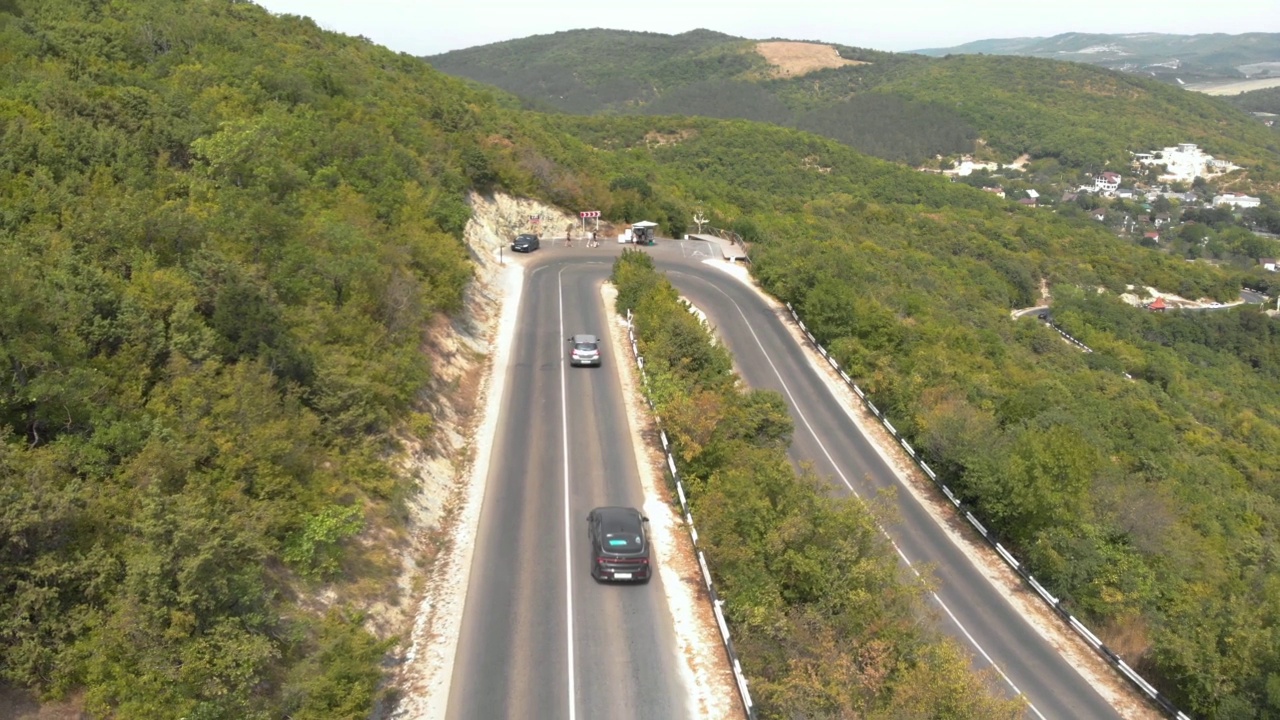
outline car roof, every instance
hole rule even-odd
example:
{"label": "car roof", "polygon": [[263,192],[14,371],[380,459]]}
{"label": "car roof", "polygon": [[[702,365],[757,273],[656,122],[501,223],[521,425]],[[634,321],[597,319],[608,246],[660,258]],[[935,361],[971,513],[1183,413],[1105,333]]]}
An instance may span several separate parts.
{"label": "car roof", "polygon": [[601,507],[594,510],[600,524],[601,530],[606,534],[621,533],[643,535],[641,514],[637,509],[626,507]]}
{"label": "car roof", "polygon": [[641,512],[634,508],[613,506],[615,507],[598,507],[593,511],[603,526],[611,530],[621,530],[634,531],[638,529],[641,521]]}
{"label": "car roof", "polygon": [[517,236],[516,240],[523,239],[536,239],[536,235],[529,233],[525,233]]}
{"label": "car roof", "polygon": [[575,343],[595,343],[599,342],[596,336],[588,334],[577,334],[572,337],[572,341]]}

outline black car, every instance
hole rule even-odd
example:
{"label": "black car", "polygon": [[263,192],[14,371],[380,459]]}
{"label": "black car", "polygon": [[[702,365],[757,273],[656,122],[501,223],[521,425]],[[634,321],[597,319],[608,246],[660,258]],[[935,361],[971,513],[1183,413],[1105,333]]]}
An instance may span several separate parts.
{"label": "black car", "polygon": [[531,252],[540,248],[540,240],[535,234],[521,234],[511,243],[511,249],[516,252]]}
{"label": "black car", "polygon": [[647,533],[647,518],[634,508],[622,507],[598,507],[587,516],[592,550],[592,576],[598,580],[647,582],[651,578],[650,545]]}
{"label": "black car", "polygon": [[577,334],[567,340],[571,343],[570,356],[570,364],[574,366],[600,366],[601,362],[600,341],[596,336],[587,334]]}

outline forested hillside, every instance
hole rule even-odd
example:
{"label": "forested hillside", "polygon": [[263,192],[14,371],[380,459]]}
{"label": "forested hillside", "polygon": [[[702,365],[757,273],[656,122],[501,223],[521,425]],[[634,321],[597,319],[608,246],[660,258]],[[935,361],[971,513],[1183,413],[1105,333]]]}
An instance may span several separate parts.
{"label": "forested hillside", "polygon": [[445,72],[496,85],[539,106],[581,114],[649,113],[757,120],[815,132],[877,157],[916,164],[929,157],[974,151],[979,136],[1006,163],[1024,152],[1058,158],[1071,167],[1127,166],[1131,151],[1164,147],[1177,142],[1197,142],[1212,153],[1272,174],[1280,146],[1272,134],[1224,101],[1172,87],[1158,81],[1087,65],[1017,57],[957,56],[937,59],[834,45],[842,58],[865,63],[818,70],[799,76],[778,77],[755,48],[758,42],[702,31],[673,36],[622,31],[584,30],[532,37],[446,53],[425,60]]}
{"label": "forested hillside", "polygon": [[1068,32],[1050,37],[1039,37],[981,40],[953,47],[922,49],[913,52],[933,56],[964,54],[1015,55],[1092,64],[1115,70],[1159,77],[1169,83],[1222,79],[1239,79],[1248,74],[1257,75],[1263,68],[1280,61],[1280,33],[1256,32],[1233,35],[1221,33],[1180,35],[1159,33],[1108,34]]}
{"label": "forested hillside", "polygon": [[1262,112],[1280,115],[1280,87],[1247,92],[1225,98],[1229,101],[1247,112]]}
{"label": "forested hillside", "polygon": [[[419,348],[429,320],[460,310],[471,269],[460,240],[469,189],[531,195],[568,209],[594,207],[616,221],[650,218],[678,234],[697,208],[752,240],[760,280],[795,305],[910,437],[1075,610],[1106,629],[1107,640],[1195,712],[1215,718],[1269,717],[1280,711],[1276,432],[1275,321],[1251,309],[1187,317],[1150,315],[1113,300],[1129,283],[1230,300],[1244,277],[1128,245],[1099,228],[1010,205],[977,190],[869,158],[824,138],[749,122],[540,114],[435,72],[417,60],[240,2],[10,0],[0,6],[0,359],[0,498],[0,677],[48,697],[77,697],[94,717],[366,718],[377,701],[387,644],[366,631],[356,608],[391,582],[377,543],[355,541],[368,528],[396,528],[410,486],[386,466],[394,427],[426,434],[433,420],[416,403],[431,369]],[[1081,355],[1035,322],[1013,323],[1007,310],[1035,302],[1041,277],[1053,283],[1057,317],[1098,352]],[[883,82],[901,83],[919,103],[942,97],[943,74],[906,82],[919,63],[867,54]],[[797,674],[773,689],[775,717],[821,714],[803,680],[827,688],[833,676]],[[816,94],[773,80],[786,107],[822,111]],[[770,668],[801,668],[807,648],[774,644]],[[822,651],[899,639],[873,626]],[[853,81],[842,69],[819,72],[815,93]],[[1207,115],[1231,134],[1235,115]],[[846,671],[853,656],[811,671]],[[946,674],[972,690],[973,676]],[[862,700],[892,708],[886,695]]]}
{"label": "forested hillside", "polygon": [[[427,437],[434,422],[418,402],[432,370],[420,348],[432,318],[461,311],[472,268],[460,239],[470,213],[465,193],[499,188],[572,207],[601,207],[610,218],[661,217],[669,231],[691,214],[676,180],[644,179],[653,165],[574,140],[553,118],[511,110],[512,103],[438,74],[417,60],[240,2],[21,0],[0,6],[0,345],[0,689],[25,688],[45,699],[65,699],[94,718],[368,718],[392,689],[381,685],[393,639],[373,636],[359,610],[393,590],[394,567],[381,543],[400,529],[412,483],[389,468],[394,431]],[[955,689],[983,708],[987,690],[947,647],[917,637],[901,652],[938,654],[886,671]],[[791,717],[816,707],[803,682],[833,679],[810,673],[780,682],[770,716]],[[898,644],[898,636],[871,626],[841,641]],[[904,590],[891,571],[872,578],[869,592],[891,596]],[[888,685],[865,687],[861,699],[871,705],[892,700]],[[806,651],[798,645],[769,660],[783,667]]]}
{"label": "forested hillside", "polygon": [[485,143],[505,122],[491,100],[407,57],[239,2],[22,0],[0,4],[0,510],[0,679],[48,697],[77,696],[92,716],[130,718],[366,718],[375,702],[388,645],[364,631],[358,607],[394,584],[389,558],[378,545],[351,541],[366,529],[396,527],[410,486],[386,465],[394,426],[425,433],[432,424],[415,403],[432,370],[421,350],[424,329],[433,316],[460,311],[472,268],[459,238],[470,213],[463,193],[500,182],[518,191],[542,187],[514,158],[540,162],[532,142],[508,128],[500,146]]}

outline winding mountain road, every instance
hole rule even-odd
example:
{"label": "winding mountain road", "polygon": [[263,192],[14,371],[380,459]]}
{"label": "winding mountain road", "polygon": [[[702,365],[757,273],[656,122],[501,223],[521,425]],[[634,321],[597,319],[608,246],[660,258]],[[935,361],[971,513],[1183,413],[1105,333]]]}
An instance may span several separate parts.
{"label": "winding mountain road", "polygon": [[[615,587],[596,584],[589,576],[585,515],[595,504],[643,505],[615,364],[629,359],[607,357],[601,369],[569,368],[563,339],[576,331],[603,335],[610,318],[598,292],[619,248],[548,248],[528,258],[519,323],[481,519],[451,687],[449,718],[688,718],[670,612],[656,576],[649,586]],[[840,492],[868,495],[900,483],[792,339],[782,317],[744,284],[702,261],[719,253],[711,243],[691,241],[661,241],[648,250],[680,291],[702,309],[732,353],[747,385],[782,392],[795,422],[792,460],[809,463]],[[1032,718],[1120,718],[1119,714],[1010,604],[910,493],[897,488],[901,521],[887,529],[905,564],[928,567],[939,584],[934,596],[941,627],[973,651],[977,667],[994,667],[1010,695],[1024,695]]]}

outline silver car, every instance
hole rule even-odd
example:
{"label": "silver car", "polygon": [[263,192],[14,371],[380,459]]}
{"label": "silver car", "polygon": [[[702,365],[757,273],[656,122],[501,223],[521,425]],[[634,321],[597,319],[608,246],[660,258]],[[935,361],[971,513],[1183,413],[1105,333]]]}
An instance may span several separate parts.
{"label": "silver car", "polygon": [[600,366],[601,360],[600,339],[593,335],[579,334],[567,339],[571,343],[570,358],[570,364],[574,366]]}

